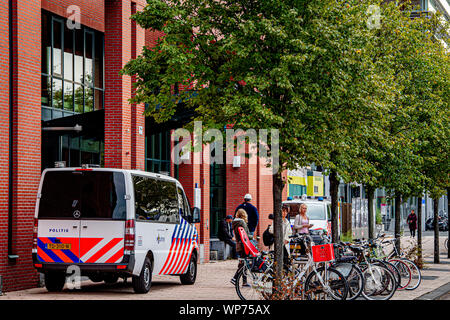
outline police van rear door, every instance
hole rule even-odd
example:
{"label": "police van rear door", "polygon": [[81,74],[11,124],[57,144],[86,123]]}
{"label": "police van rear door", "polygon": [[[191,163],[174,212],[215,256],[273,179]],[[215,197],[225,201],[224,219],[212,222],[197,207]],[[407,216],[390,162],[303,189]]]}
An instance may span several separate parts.
{"label": "police van rear door", "polygon": [[82,201],[80,222],[81,220],[80,237],[80,263],[118,263],[122,261],[124,254],[124,245],[126,214],[126,197],[125,177],[123,172],[117,171],[106,171],[95,169],[91,171],[82,171],[83,177],[83,186],[81,196]]}
{"label": "police van rear door", "polygon": [[47,263],[79,263],[79,258],[80,217],[81,201],[80,195],[82,182],[80,175],[74,175],[69,171],[56,170],[58,171],[44,171],[42,186],[39,197],[37,243],[37,258],[40,262]]}
{"label": "police van rear door", "polygon": [[123,257],[123,250],[126,214],[125,185],[124,173],[120,172],[86,169],[66,169],[62,170],[50,170],[45,172],[44,178],[40,195],[38,215],[38,260],[42,262],[59,263],[107,263],[120,261]]}

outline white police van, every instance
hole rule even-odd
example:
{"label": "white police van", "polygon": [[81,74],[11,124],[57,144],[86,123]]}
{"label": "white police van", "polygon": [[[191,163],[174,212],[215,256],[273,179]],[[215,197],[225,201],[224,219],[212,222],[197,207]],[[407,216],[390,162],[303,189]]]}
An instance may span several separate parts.
{"label": "white police van", "polygon": [[313,197],[304,195],[300,198],[296,197],[290,200],[283,201],[283,203],[290,207],[289,219],[292,227],[294,223],[295,216],[299,214],[300,210],[300,204],[307,204],[307,211],[306,213],[308,217],[310,222],[314,226],[309,230],[314,240],[314,235],[321,233],[327,235],[331,235],[331,202],[323,197]]}
{"label": "white police van", "polygon": [[183,284],[192,284],[196,281],[198,250],[198,233],[193,223],[200,222],[199,208],[191,209],[181,184],[175,179],[164,175],[140,171],[83,167],[46,169],[42,174],[36,203],[32,253],[34,266],[40,272],[44,273],[46,288],[50,291],[61,291],[65,283],[67,267],[75,265],[84,277],[85,275],[95,282],[104,281],[110,283],[117,281],[119,277],[132,277],[133,290],[138,293],[147,293],[151,286],[152,275],[179,275]]}

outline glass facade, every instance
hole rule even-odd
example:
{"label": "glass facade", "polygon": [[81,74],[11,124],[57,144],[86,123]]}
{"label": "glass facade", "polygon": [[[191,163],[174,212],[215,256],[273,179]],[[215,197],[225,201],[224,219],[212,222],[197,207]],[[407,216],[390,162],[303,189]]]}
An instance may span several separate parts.
{"label": "glass facade", "polygon": [[103,109],[104,103],[104,34],[83,26],[78,29],[68,29],[66,19],[42,11],[42,37],[41,94],[42,120],[46,121],[75,114]]}
{"label": "glass facade", "polygon": [[79,28],[68,28],[67,19],[42,10],[41,105],[41,118],[45,123],[44,127],[60,127],[55,122],[64,121],[64,127],[72,127],[81,122],[85,124],[81,132],[69,131],[43,131],[42,140],[42,169],[52,167],[56,161],[64,161],[67,167],[78,167],[84,164],[95,164],[103,166],[104,158],[104,133],[102,129],[91,129],[97,125],[102,126],[98,116],[91,117],[94,113],[83,115],[87,112],[104,109],[104,34],[81,25]]}

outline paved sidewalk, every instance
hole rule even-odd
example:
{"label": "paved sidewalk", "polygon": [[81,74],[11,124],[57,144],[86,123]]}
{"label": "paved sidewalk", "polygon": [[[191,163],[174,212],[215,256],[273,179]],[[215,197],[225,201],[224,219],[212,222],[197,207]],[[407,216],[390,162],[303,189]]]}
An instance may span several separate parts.
{"label": "paved sidewalk", "polygon": [[[38,288],[7,293],[0,297],[0,301],[5,300],[100,300],[217,300],[225,301],[238,300],[234,287],[229,281],[237,268],[237,260],[228,260],[199,265],[197,280],[194,285],[182,285],[178,277],[164,276],[154,276],[151,291],[147,294],[134,294],[130,278],[126,284],[121,281],[116,284],[110,285],[102,283],[94,283],[90,281],[83,282],[81,290],[70,290],[66,289],[60,293],[50,293],[44,288]],[[450,259],[446,258],[447,254],[443,246],[444,237],[441,241],[441,264],[433,264],[433,237],[425,237],[423,243],[426,266],[422,273],[423,279],[420,287],[412,291],[397,291],[392,300],[413,300],[431,292],[450,282]],[[402,242],[402,247],[408,245],[408,237],[403,237]]]}

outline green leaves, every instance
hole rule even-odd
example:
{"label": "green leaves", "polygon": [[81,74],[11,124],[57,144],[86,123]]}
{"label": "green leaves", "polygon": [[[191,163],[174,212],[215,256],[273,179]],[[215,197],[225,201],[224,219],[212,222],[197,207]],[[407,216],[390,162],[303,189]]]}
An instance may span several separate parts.
{"label": "green leaves", "polygon": [[[206,0],[178,0],[174,1],[148,0],[148,7],[132,17],[143,27],[159,30],[164,33],[154,48],[146,48],[140,56],[125,66],[124,74],[137,75],[135,102],[148,104],[146,115],[154,117],[159,122],[168,121],[181,106],[196,110],[196,119],[211,127],[220,128],[229,124],[242,129],[267,129],[276,128],[280,130],[280,161],[284,170],[314,163],[336,171],[342,179],[398,191],[403,194],[421,192],[424,188],[436,190],[448,183],[449,60],[448,54],[434,36],[449,28],[438,23],[438,17],[410,19],[408,10],[400,10],[393,2],[387,3],[377,0],[276,1],[272,0],[258,1],[242,0],[233,2]],[[378,5],[381,9],[381,27],[371,29],[367,27],[369,5]]]}

